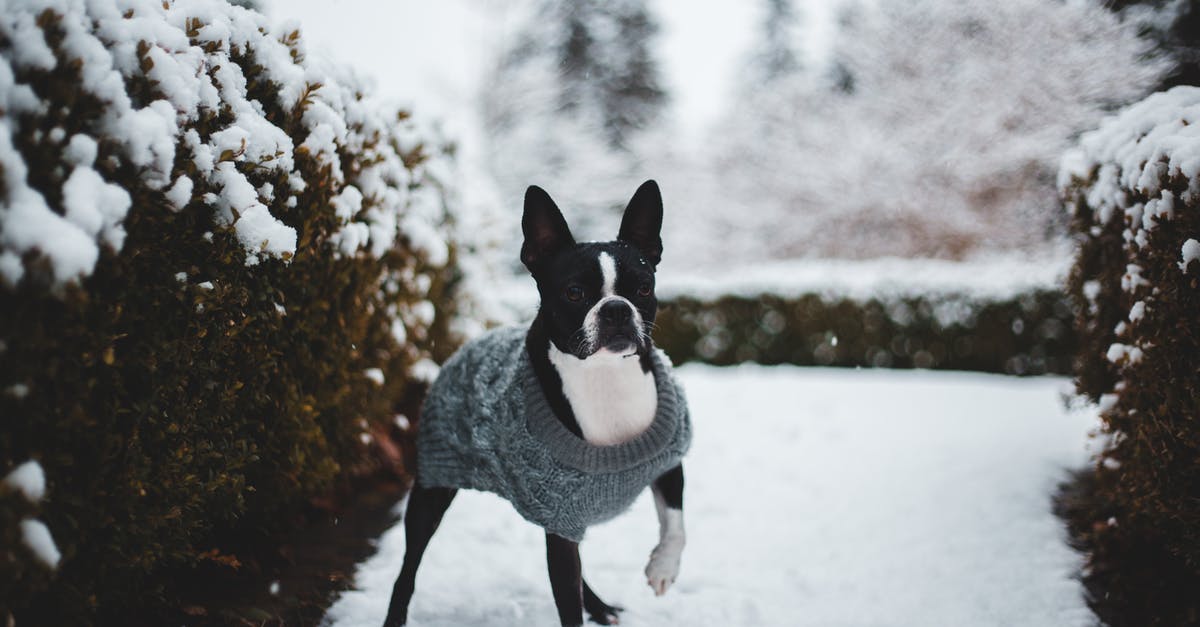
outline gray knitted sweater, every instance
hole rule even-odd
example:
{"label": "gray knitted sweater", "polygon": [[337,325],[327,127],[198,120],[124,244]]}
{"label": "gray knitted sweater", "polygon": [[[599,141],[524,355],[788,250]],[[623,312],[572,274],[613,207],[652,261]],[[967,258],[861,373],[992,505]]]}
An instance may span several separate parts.
{"label": "gray knitted sweater", "polygon": [[632,440],[618,445],[594,446],[569,431],[553,414],[541,389],[525,347],[525,329],[513,327],[494,330],[461,348],[443,367],[424,403],[417,439],[419,484],[426,487],[466,488],[493,492],[507,499],[525,519],[569,540],[580,541],[587,527],[612,518],[629,507],[641,491],[662,474],[677,465],[690,445],[691,427],[685,398],[664,357],[655,351],[652,360],[658,395],[656,416],[647,430]]}

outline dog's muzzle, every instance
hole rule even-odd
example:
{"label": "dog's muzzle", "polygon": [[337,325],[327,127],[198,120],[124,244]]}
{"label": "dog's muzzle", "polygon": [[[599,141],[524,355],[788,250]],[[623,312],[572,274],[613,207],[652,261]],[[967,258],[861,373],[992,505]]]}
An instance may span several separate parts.
{"label": "dog's muzzle", "polygon": [[594,307],[595,340],[593,345],[596,350],[604,349],[616,353],[623,353],[642,348],[641,316],[627,299],[614,296],[603,300]]}

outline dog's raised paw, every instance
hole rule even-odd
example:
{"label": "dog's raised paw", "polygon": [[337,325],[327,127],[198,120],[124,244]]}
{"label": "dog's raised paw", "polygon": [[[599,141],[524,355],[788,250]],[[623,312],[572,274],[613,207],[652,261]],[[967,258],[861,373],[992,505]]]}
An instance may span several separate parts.
{"label": "dog's raised paw", "polygon": [[648,564],[645,570],[649,586],[654,590],[656,596],[662,596],[676,579],[678,575],[683,542],[674,542],[668,538],[655,547],[651,554]]}

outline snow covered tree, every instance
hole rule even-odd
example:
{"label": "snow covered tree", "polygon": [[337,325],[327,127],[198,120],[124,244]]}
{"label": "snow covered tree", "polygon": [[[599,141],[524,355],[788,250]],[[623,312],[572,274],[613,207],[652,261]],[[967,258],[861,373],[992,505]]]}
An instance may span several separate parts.
{"label": "snow covered tree", "polygon": [[585,229],[597,211],[620,209],[625,189],[636,168],[645,132],[657,124],[667,98],[652,51],[658,25],[642,0],[564,2],[557,0],[542,0],[533,5],[513,41],[508,44],[481,96],[490,168],[505,195],[517,207],[525,186],[536,183],[585,211],[571,222]]}
{"label": "snow covered tree", "polygon": [[759,44],[755,48],[750,59],[747,75],[753,83],[761,86],[792,75],[799,70],[801,65],[796,49],[800,41],[798,32],[799,18],[792,0],[764,0]]}
{"label": "snow covered tree", "polygon": [[1155,84],[1165,67],[1133,27],[1097,5],[1023,0],[1009,2],[920,0],[860,6],[838,35],[834,60],[853,81],[853,90],[838,89],[819,71],[799,74],[765,96],[760,120],[733,114],[715,137],[713,176],[722,180],[729,199],[715,204],[724,208],[742,206],[745,211],[724,211],[713,220],[734,214],[742,240],[729,242],[751,257],[832,256],[864,257],[893,255],[959,258],[981,251],[1043,248],[1051,233],[1060,231],[1053,172],[1059,155],[1073,135],[1096,124],[1106,111],[1139,97]]}
{"label": "snow covered tree", "polygon": [[631,135],[655,122],[666,99],[650,47],[659,27],[641,0],[563,2],[559,0],[542,2],[540,17],[561,28],[559,37],[551,42],[551,53],[558,57],[561,70],[559,104],[561,112],[572,115],[592,109],[598,117],[610,144],[618,148],[628,148]]}

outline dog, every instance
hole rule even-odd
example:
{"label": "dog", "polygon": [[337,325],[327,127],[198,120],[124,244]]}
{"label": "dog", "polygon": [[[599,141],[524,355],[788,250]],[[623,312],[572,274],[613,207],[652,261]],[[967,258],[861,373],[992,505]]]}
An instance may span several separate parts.
{"label": "dog", "polygon": [[524,199],[522,261],[537,285],[541,303],[530,327],[494,330],[462,347],[443,367],[426,398],[418,427],[416,477],[405,514],[406,551],[384,625],[404,626],[421,557],[458,489],[487,490],[507,498],[522,516],[545,529],[550,587],[562,625],[582,625],[584,610],[596,624],[617,624],[622,608],[603,602],[583,578],[578,547],[586,527],[622,513],[648,484],[653,491],[661,535],[644,571],[650,588],[661,597],[677,578],[685,537],[682,514],[684,479],[681,459],[690,444],[691,424],[685,399],[665,356],[654,347],[650,334],[656,315],[655,272],[661,258],[662,197],[653,180],[640,185],[625,209],[616,241],[577,243],[556,203],[540,187],[529,186]]}

